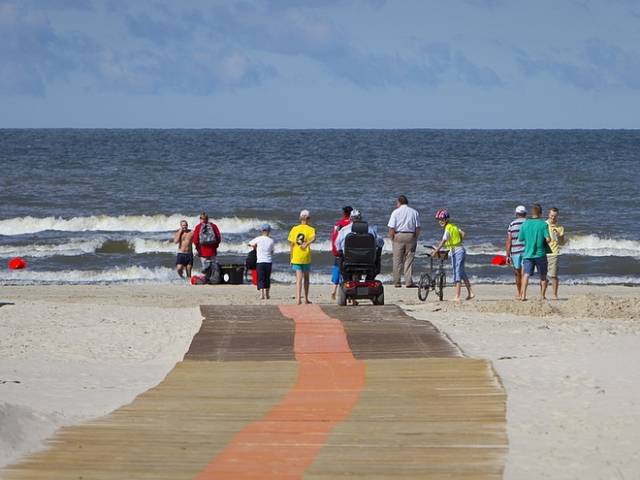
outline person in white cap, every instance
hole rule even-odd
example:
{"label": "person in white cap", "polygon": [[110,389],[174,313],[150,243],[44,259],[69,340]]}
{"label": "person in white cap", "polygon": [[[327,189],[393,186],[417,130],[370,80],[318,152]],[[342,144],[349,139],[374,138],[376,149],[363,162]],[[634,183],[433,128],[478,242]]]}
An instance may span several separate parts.
{"label": "person in white cap", "polygon": [[261,235],[255,238],[249,242],[249,246],[256,250],[257,289],[260,291],[261,299],[270,299],[270,288],[273,256],[274,252],[274,240],[270,237],[271,227],[267,222],[260,227]]}
{"label": "person in white cap", "polygon": [[517,241],[522,223],[526,220],[527,211],[525,206],[520,205],[515,208],[515,214],[516,218],[510,223],[507,230],[506,245],[506,251],[507,263],[513,267],[517,292],[516,298],[520,299],[521,295],[523,256],[525,247],[524,242]]}
{"label": "person in white cap", "polygon": [[315,240],[315,229],[309,225],[310,219],[310,212],[304,208],[299,214],[300,223],[292,228],[289,233],[288,238],[291,248],[291,264],[296,276],[296,299],[298,304],[302,303],[302,289],[304,285],[304,299],[307,304],[311,303],[309,299],[309,291],[311,260],[311,245]]}

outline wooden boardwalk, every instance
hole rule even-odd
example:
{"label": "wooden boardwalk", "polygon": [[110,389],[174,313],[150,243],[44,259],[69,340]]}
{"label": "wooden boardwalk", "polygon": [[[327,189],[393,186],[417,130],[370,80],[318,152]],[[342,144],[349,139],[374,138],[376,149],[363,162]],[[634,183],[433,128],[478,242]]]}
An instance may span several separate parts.
{"label": "wooden boardwalk", "polygon": [[187,354],[159,385],[138,396],[133,402],[94,422],[61,429],[49,443],[50,449],[33,455],[0,473],[5,480],[46,479],[172,479],[262,479],[338,479],[342,478],[501,479],[508,442],[505,431],[505,393],[489,362],[467,358],[431,324],[408,317],[399,307],[334,307],[304,306],[202,306],[204,321]]}

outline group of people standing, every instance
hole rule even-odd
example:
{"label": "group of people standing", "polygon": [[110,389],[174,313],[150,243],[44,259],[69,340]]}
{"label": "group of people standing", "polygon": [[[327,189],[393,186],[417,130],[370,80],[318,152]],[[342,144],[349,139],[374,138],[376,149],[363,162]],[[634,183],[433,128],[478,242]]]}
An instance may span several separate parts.
{"label": "group of people standing", "polygon": [[[406,195],[399,195],[388,223],[388,234],[392,243],[393,259],[393,279],[395,287],[400,288],[403,276],[406,288],[416,288],[413,278],[413,269],[417,244],[421,230],[419,213],[410,206]],[[311,302],[309,298],[311,259],[311,245],[316,241],[316,231],[310,224],[311,215],[307,209],[300,211],[299,224],[290,229],[289,236],[291,267],[296,276],[296,300],[298,304]],[[452,253],[452,262],[456,295],[455,300],[460,300],[461,283],[465,284],[468,294],[466,298],[470,299],[474,297],[469,280],[464,269],[466,252],[463,245],[464,232],[450,221],[448,211],[443,209],[437,212],[436,217],[444,231],[441,243],[434,249],[448,248]],[[338,287],[342,279],[341,262],[346,237],[350,233],[353,223],[364,220],[362,212],[346,205],[342,210],[342,217],[335,223],[331,237],[331,247],[334,258],[331,281],[333,285],[331,296],[335,300]],[[384,239],[373,225],[368,225],[368,232],[374,237],[376,246],[380,252],[384,244]],[[254,239],[249,245],[257,249],[259,258],[261,248],[273,248],[273,241],[262,246]],[[262,291],[268,283],[262,283],[258,276],[258,289]],[[267,293],[261,298],[268,298],[268,286]]]}
{"label": "group of people standing", "polygon": [[540,298],[545,300],[548,283],[548,277],[551,278],[553,298],[558,300],[559,279],[558,275],[560,247],[565,243],[565,230],[558,222],[559,210],[555,207],[550,208],[546,222],[542,217],[542,208],[540,204],[536,203],[531,206],[531,214],[528,218],[526,206],[520,205],[515,209],[515,218],[510,224],[507,230],[506,245],[506,252],[507,262],[514,268],[515,281],[517,293],[516,298],[522,301],[527,300],[527,290],[530,276],[537,270],[540,277]]}
{"label": "group of people standing", "polygon": [[180,277],[191,278],[194,257],[193,252],[193,247],[195,247],[202,262],[202,271],[208,280],[219,273],[217,267],[216,259],[218,247],[222,241],[222,237],[219,229],[217,225],[210,221],[206,212],[202,212],[199,217],[200,221],[193,230],[189,229],[187,220],[181,220],[180,227],[174,236],[174,242],[178,247],[178,253],[176,257],[176,270]]}
{"label": "group of people standing", "polygon": [[[515,209],[515,218],[508,226],[506,244],[507,263],[514,269],[518,300],[526,300],[529,279],[536,269],[540,276],[541,298],[546,298],[547,276],[551,278],[554,298],[558,296],[558,256],[560,247],[565,241],[564,228],[558,224],[558,208],[550,208],[547,221],[542,219],[542,207],[535,203],[531,209],[531,215],[527,218],[527,209],[521,205]],[[388,236],[392,244],[393,262],[393,283],[396,288],[401,288],[403,276],[405,288],[416,288],[413,278],[413,269],[418,241],[421,233],[420,215],[409,203],[406,195],[399,195],[388,222]],[[219,229],[204,211],[200,216],[200,223],[191,231],[185,219],[181,221],[180,228],[175,234],[174,241],[178,246],[176,268],[179,275],[190,277],[193,264],[192,245],[202,260],[202,269],[208,283],[216,272],[217,264],[215,260],[222,237]],[[299,213],[299,223],[289,230],[290,262],[296,278],[296,303],[310,303],[309,294],[311,263],[311,245],[316,241],[316,230],[311,225],[311,214],[306,208]],[[448,250],[451,258],[455,296],[453,300],[460,301],[463,283],[467,291],[466,299],[475,298],[465,267],[466,251],[463,244],[465,232],[452,222],[448,209],[439,209],[434,216],[444,232],[431,254],[436,255],[443,249]],[[257,286],[262,299],[269,299],[270,295],[272,264],[275,246],[269,223],[260,226],[261,233],[247,244],[255,251],[255,269],[257,273]],[[348,205],[342,208],[342,217],[335,223],[331,236],[331,247],[334,259],[331,281],[333,285],[331,295],[334,300],[341,280],[340,259],[343,251],[345,238],[351,231],[352,223],[364,220],[361,212]],[[369,224],[368,231],[375,239],[377,247],[381,250],[384,243],[375,226]]]}

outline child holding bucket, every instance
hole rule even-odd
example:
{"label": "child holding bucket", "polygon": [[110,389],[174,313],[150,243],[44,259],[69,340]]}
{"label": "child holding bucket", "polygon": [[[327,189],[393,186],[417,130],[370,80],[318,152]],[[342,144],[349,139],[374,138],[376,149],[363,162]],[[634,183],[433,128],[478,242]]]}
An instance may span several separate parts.
{"label": "child holding bucket", "polygon": [[466,274],[464,267],[466,254],[466,250],[462,244],[465,234],[463,230],[459,229],[455,224],[450,221],[450,216],[447,209],[441,209],[436,212],[435,217],[444,231],[442,239],[433,252],[438,252],[443,246],[449,249],[451,257],[453,272],[453,279],[455,290],[455,296],[454,301],[461,301],[461,284],[463,281],[468,293],[466,299],[469,300],[475,296],[472,292],[470,283]]}

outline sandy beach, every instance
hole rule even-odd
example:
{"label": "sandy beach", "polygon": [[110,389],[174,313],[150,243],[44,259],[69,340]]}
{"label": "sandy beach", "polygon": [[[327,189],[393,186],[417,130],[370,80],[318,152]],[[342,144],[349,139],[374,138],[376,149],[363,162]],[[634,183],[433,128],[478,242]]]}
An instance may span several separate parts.
{"label": "sandy beach", "polygon": [[[510,446],[505,474],[508,479],[637,478],[640,473],[640,453],[634,439],[640,427],[640,382],[638,341],[640,334],[640,304],[638,288],[617,286],[562,286],[560,301],[541,302],[533,299],[525,303],[514,302],[513,287],[482,285],[476,288],[477,299],[465,303],[439,302],[430,297],[426,303],[419,302],[415,290],[386,288],[386,302],[399,304],[414,317],[431,321],[457,343],[467,356],[492,360],[508,394],[508,430]],[[61,426],[79,423],[103,415],[130,401],[138,394],[159,383],[185,353],[201,322],[199,304],[237,305],[262,303],[251,286],[198,287],[149,284],[145,285],[1,287],[0,298],[0,466],[18,461],[21,457],[43,446],[43,441]],[[277,285],[269,303],[292,303],[293,286]],[[311,297],[317,303],[330,303],[330,286],[312,286]]]}

